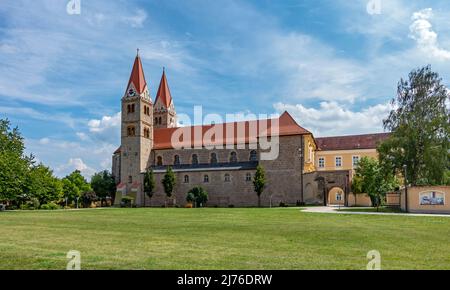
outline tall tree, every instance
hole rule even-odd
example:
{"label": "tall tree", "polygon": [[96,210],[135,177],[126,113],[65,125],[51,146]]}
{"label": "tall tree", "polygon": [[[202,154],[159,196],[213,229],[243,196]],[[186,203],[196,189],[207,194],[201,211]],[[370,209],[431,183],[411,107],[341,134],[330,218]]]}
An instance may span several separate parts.
{"label": "tall tree", "polygon": [[408,182],[413,185],[443,184],[450,168],[450,111],[447,105],[450,101],[450,94],[438,74],[432,71],[430,65],[410,72],[408,80],[401,79],[398,84],[397,95],[392,101],[393,108],[388,116],[383,122],[384,128],[392,132],[391,136],[379,146],[378,150],[382,166],[394,172],[402,172],[402,167],[406,165]]}
{"label": "tall tree", "polygon": [[253,182],[254,187],[254,191],[255,191],[258,197],[258,207],[261,207],[261,194],[262,194],[264,190],[266,185],[266,181],[265,174],[264,170],[262,166],[258,165],[256,171]]}
{"label": "tall tree", "polygon": [[95,193],[97,198],[99,198],[103,206],[103,202],[107,200],[105,199],[114,195],[116,188],[116,186],[115,181],[112,175],[108,170],[104,170],[93,175],[91,179],[91,185],[92,189]]}
{"label": "tall tree", "polygon": [[175,176],[170,166],[168,166],[165,174],[163,180],[162,178],[162,182],[167,198],[170,198],[172,195],[173,190],[175,186],[176,181],[175,180]]}
{"label": "tall tree", "polygon": [[382,203],[387,193],[395,189],[398,185],[397,179],[395,177],[391,172],[385,172],[376,159],[367,157],[362,157],[358,164],[357,168],[355,170],[355,175],[353,179],[352,189],[355,194],[365,193],[369,195],[373,206],[378,208]]}
{"label": "tall tree", "polygon": [[4,201],[8,203],[14,202],[18,196],[26,196],[26,182],[27,176],[33,157],[25,157],[24,152],[25,147],[23,139],[17,127],[12,130],[9,120],[0,119],[0,202]]}
{"label": "tall tree", "polygon": [[41,205],[50,203],[51,202],[60,202],[63,197],[63,189],[62,182],[57,178],[53,174],[52,170],[41,163],[36,166],[32,166],[28,175],[27,186],[27,191],[29,192],[29,196],[38,199]]}
{"label": "tall tree", "polygon": [[148,168],[144,176],[144,193],[149,197],[150,201],[154,193],[154,191],[156,186],[154,174],[152,169]]}

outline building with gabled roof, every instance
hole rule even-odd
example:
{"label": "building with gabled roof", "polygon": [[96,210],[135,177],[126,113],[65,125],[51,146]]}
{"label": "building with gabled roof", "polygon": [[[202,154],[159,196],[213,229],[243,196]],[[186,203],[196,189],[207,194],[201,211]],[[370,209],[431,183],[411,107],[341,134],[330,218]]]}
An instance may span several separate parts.
{"label": "building with gabled roof", "polygon": [[[113,154],[113,164],[112,171],[117,183],[116,204],[120,204],[122,197],[127,196],[132,197],[137,206],[160,206],[169,203],[185,206],[187,191],[196,186],[202,186],[209,194],[208,205],[225,207],[234,206],[256,206],[258,198],[253,189],[253,179],[258,164],[264,168],[267,181],[267,186],[261,198],[262,204],[267,206],[310,204],[318,204],[351,203],[350,185],[354,167],[361,156],[376,156],[376,145],[387,138],[388,134],[373,134],[350,136],[315,138],[313,133],[299,125],[287,111],[275,118],[179,127],[173,99],[164,68],[154,102],[152,100],[139,54],[137,53],[126,90],[121,100],[121,145]],[[166,197],[161,182],[168,166],[172,168],[176,177],[176,185],[171,199]],[[156,180],[156,189],[151,199],[143,193],[143,173],[150,169],[154,172]]]}

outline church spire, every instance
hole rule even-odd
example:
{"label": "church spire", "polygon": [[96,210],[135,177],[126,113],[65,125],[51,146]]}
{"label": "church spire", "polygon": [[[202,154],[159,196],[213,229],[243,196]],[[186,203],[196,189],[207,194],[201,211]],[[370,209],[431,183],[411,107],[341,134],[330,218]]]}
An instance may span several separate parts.
{"label": "church spire", "polygon": [[142,63],[139,54],[139,49],[137,49],[137,53],[132,70],[127,88],[127,92],[130,88],[130,85],[133,84],[134,88],[135,88],[137,93],[140,94],[144,92],[147,88],[147,84],[145,78]]}
{"label": "church spire", "polygon": [[155,105],[159,98],[160,102],[166,107],[164,108],[169,108],[172,102],[172,99],[165,72],[165,68],[163,68],[163,72],[155,100]]}

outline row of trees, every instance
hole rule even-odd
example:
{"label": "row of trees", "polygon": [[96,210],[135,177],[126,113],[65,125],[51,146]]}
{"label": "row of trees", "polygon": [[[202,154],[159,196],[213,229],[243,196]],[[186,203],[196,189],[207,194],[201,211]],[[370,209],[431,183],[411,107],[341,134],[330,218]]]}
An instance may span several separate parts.
{"label": "row of trees", "polygon": [[104,201],[115,193],[115,186],[114,179],[108,171],[103,171],[92,176],[90,184],[81,174],[80,171],[76,170],[62,179],[56,177],[51,169],[43,164],[36,161],[34,156],[25,154],[24,140],[17,128],[11,128],[9,120],[0,119],[0,203],[6,203],[9,208],[14,208],[33,209],[44,208],[49,209],[79,203],[88,206],[93,201],[99,199]]}
{"label": "row of trees", "polygon": [[390,137],[379,145],[377,149],[379,156],[378,160],[369,158],[361,158],[353,180],[352,188],[354,193],[368,193],[374,205],[378,207],[384,199],[385,194],[399,187],[401,183],[414,186],[419,185],[450,185],[450,93],[437,73],[432,71],[430,66],[411,71],[407,80],[401,79],[398,84],[397,95],[391,102],[393,108],[383,123],[384,129],[392,133]]}
{"label": "row of trees", "polygon": [[[261,196],[266,186],[266,180],[264,170],[262,166],[258,166],[253,180],[254,190],[257,195],[258,199],[258,207],[262,206],[261,205]],[[195,187],[189,191],[186,198],[188,202],[193,203],[200,207],[206,203],[208,199],[207,193],[203,188],[199,187]],[[171,167],[169,166],[166,171],[165,175],[161,181],[167,198],[171,197],[176,184],[176,180],[175,175]],[[152,170],[148,169],[144,176],[144,193],[148,198],[152,198],[155,190],[156,184],[154,174]]]}

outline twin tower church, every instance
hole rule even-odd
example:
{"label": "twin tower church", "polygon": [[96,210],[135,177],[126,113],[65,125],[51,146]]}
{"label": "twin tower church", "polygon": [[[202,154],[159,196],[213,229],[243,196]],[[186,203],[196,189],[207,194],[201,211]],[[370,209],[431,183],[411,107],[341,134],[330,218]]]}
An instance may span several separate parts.
{"label": "twin tower church", "polygon": [[[121,145],[113,154],[112,171],[117,183],[116,204],[119,204],[124,196],[132,197],[136,206],[160,206],[166,204],[167,200],[161,181],[169,165],[176,176],[176,184],[170,201],[182,207],[186,204],[186,193],[195,186],[202,186],[209,194],[208,206],[231,207],[250,207],[258,205],[258,198],[254,190],[252,181],[258,165],[263,167],[266,175],[267,185],[261,197],[261,205],[267,206],[314,204],[370,205],[370,199],[366,197],[355,197],[351,192],[351,181],[353,173],[359,159],[364,156],[376,157],[376,145],[388,136],[387,134],[373,134],[319,138],[315,138],[313,133],[297,124],[288,112],[284,112],[276,119],[247,121],[219,124],[209,124],[181,128],[185,132],[200,132],[200,138],[194,133],[188,135],[199,140],[191,141],[192,146],[178,146],[172,142],[177,131],[177,117],[173,98],[171,94],[165,71],[163,71],[157,92],[153,99],[144,75],[142,63],[138,54],[134,62],[130,78],[121,102]],[[143,189],[143,175],[150,168],[154,171],[156,182],[156,188],[152,199],[145,196]],[[260,158],[268,150],[261,142],[274,137],[279,139],[276,158]],[[214,144],[221,146],[211,146],[201,143],[205,136],[217,130],[228,133],[215,136]],[[250,128],[260,128],[263,124],[278,124],[278,130],[266,130],[263,135],[259,129],[255,135]]]}

